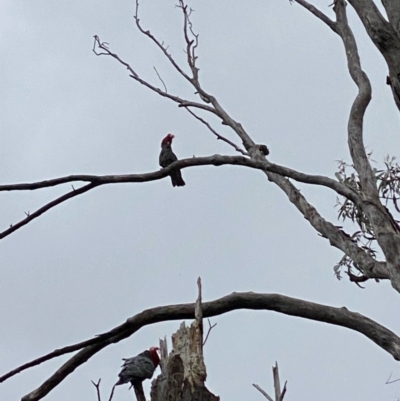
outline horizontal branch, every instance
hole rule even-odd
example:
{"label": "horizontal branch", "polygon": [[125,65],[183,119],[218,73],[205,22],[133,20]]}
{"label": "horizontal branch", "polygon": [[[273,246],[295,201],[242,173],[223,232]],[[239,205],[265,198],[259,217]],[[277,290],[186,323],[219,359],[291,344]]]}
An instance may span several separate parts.
{"label": "horizontal branch", "polygon": [[296,181],[309,184],[324,186],[332,189],[337,193],[353,201],[354,203],[359,204],[360,200],[356,192],[343,184],[335,180],[325,176],[305,174],[283,166],[265,161],[252,159],[242,156],[229,156],[216,154],[211,156],[203,157],[195,157],[179,160],[171,164],[166,168],[154,172],[138,174],[114,175],[72,175],[38,182],[0,185],[0,191],[10,191],[33,190],[50,187],[72,182],[89,182],[98,186],[108,184],[124,183],[147,182],[158,180],[167,176],[174,170],[197,166],[212,165],[216,166],[227,165],[238,165],[260,170],[273,172],[282,176],[294,179]]}
{"label": "horizontal branch", "polygon": [[267,160],[257,160],[242,156],[230,156],[215,155],[206,157],[195,157],[187,159],[182,159],[173,163],[166,168],[151,173],[118,175],[72,175],[38,182],[4,185],[0,185],[0,191],[9,191],[34,190],[51,187],[72,182],[89,182],[89,184],[76,190],[75,189],[43,206],[6,230],[0,233],[0,239],[4,238],[30,222],[41,215],[45,212],[69,199],[102,185],[124,183],[149,182],[164,178],[177,168],[182,169],[195,166],[208,165],[220,166],[223,165],[239,165],[268,172],[272,172],[304,183],[324,186],[332,189],[337,193],[351,200],[361,208],[362,206],[361,201],[357,194],[352,189],[333,179],[323,176],[305,174],[292,169],[268,162]]}
{"label": "horizontal branch", "polygon": [[[362,334],[393,356],[395,360],[400,360],[400,338],[390,330],[376,322],[356,312],[352,312],[345,308],[337,308],[276,294],[238,293],[234,293],[211,302],[202,303],[203,317],[205,318],[219,315],[240,309],[259,310],[267,310],[344,327]],[[123,324],[93,339],[95,343],[82,349],[61,366],[54,374],[35,390],[23,397],[21,401],[37,401],[45,396],[77,368],[102,349],[111,344],[116,343],[130,336],[146,325],[150,325],[159,322],[194,318],[195,310],[195,303],[155,307],[144,311],[130,318]]]}

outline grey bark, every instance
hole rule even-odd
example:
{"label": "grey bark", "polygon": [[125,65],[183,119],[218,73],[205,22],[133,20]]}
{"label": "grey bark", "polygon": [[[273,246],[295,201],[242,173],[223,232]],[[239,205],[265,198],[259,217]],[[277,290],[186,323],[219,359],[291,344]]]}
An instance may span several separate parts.
{"label": "grey bark", "polygon": [[386,0],[382,1],[388,16],[389,21],[387,21],[378,9],[375,3],[371,0],[349,0],[349,3],[353,6],[364,26],[369,36],[384,58],[387,64],[389,72],[389,76],[388,83],[392,90],[394,100],[398,109],[400,110],[400,34],[399,30],[400,16],[400,6],[398,0]]}

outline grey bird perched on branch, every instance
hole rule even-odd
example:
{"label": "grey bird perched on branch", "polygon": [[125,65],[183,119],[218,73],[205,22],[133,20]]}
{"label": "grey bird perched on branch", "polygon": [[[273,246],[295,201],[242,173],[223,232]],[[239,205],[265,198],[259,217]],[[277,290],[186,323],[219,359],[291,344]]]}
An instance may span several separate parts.
{"label": "grey bird perched on branch", "polygon": [[116,384],[117,385],[124,384],[130,382],[133,386],[138,383],[142,383],[146,379],[150,379],[153,375],[155,370],[160,363],[160,359],[157,351],[160,348],[156,347],[151,347],[150,349],[143,352],[134,357],[130,358],[124,358],[121,372],[119,374],[119,379]]}
{"label": "grey bird perched on branch", "polygon": [[[174,135],[169,133],[162,141],[161,146],[161,152],[159,158],[159,162],[160,166],[164,168],[174,162],[178,160],[177,156],[173,153],[171,146]],[[182,177],[180,170],[173,170],[170,174],[173,187],[178,186],[184,186],[185,182]]]}
{"label": "grey bird perched on branch", "polygon": [[119,379],[116,383],[115,386],[130,382],[134,389],[136,395],[137,401],[146,401],[142,383],[146,379],[151,379],[155,370],[160,363],[160,359],[157,351],[159,347],[151,347],[150,349],[143,352],[134,357],[123,359],[124,363],[123,363],[121,372],[119,374]]}

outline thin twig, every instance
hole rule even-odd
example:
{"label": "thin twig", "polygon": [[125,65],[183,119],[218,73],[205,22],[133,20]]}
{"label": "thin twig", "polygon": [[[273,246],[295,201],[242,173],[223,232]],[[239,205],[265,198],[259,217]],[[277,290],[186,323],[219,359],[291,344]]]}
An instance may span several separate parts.
{"label": "thin twig", "polygon": [[[193,10],[188,8],[188,7],[183,0],[179,0],[179,5],[176,6],[181,9],[183,14],[184,21],[183,28],[183,33],[186,45],[187,62],[192,72],[192,76],[191,81],[192,85],[196,88],[196,92],[205,103],[211,103],[214,98],[203,89],[200,83],[199,78],[199,69],[196,65],[197,56],[196,55],[196,50],[199,44],[199,35],[194,32],[193,25],[190,19],[190,16]],[[224,120],[221,113],[218,113],[222,120]],[[216,108],[214,103],[213,106]]]}
{"label": "thin twig", "polygon": [[136,9],[134,18],[136,22],[136,24],[140,32],[149,37],[157,46],[164,54],[177,71],[187,80],[191,83],[191,78],[184,72],[174,59],[171,54],[169,54],[166,47],[164,47],[162,43],[156,39],[152,33],[148,30],[143,29],[140,23],[139,15],[139,2],[140,1],[136,0]]}
{"label": "thin twig", "polygon": [[97,397],[98,401],[101,401],[100,389],[99,386],[100,388],[101,377],[96,384],[94,381],[91,381],[94,386],[95,386],[97,394]]}
{"label": "thin twig", "polygon": [[256,388],[261,394],[270,401],[274,401],[260,386],[256,384],[252,384],[252,386]]}
{"label": "thin twig", "polygon": [[[193,107],[201,109],[212,113],[218,115],[216,111],[213,107],[200,103],[183,99],[177,96],[168,93],[158,88],[141,78],[131,65],[123,60],[115,53],[109,50],[108,45],[109,44],[105,45],[105,42],[101,42],[99,37],[95,34],[94,41],[93,52],[98,56],[106,55],[111,57],[115,59],[120,63],[126,67],[130,73],[130,77],[149,89],[163,97],[165,97],[173,101],[178,104],[178,107]],[[100,53],[97,49],[103,50]]]}
{"label": "thin twig", "polygon": [[278,401],[283,401],[285,395],[287,390],[287,381],[285,381],[285,383],[279,399]]}
{"label": "thin twig", "polygon": [[116,385],[114,384],[111,391],[110,396],[108,401],[111,401],[113,397],[114,393],[114,392]]}
{"label": "thin twig", "polygon": [[390,384],[394,383],[398,381],[400,381],[400,377],[399,379],[397,379],[390,381],[390,380],[392,376],[392,372],[391,371],[390,375],[385,384]]}
{"label": "thin twig", "polygon": [[208,321],[209,326],[207,334],[205,339],[203,343],[203,347],[205,345],[208,339],[209,335],[211,331],[217,324],[218,323],[216,323],[212,325],[211,324],[210,319],[207,319]]}
{"label": "thin twig", "polygon": [[155,66],[153,66],[154,69],[158,77],[162,83],[164,87],[165,93],[169,92],[167,90],[167,88],[165,82],[163,80],[157,70]]}
{"label": "thin twig", "polygon": [[[188,7],[182,0],[179,0],[179,4],[177,7],[181,9],[183,13],[184,19],[183,31],[186,44],[187,61],[193,75],[193,79],[197,79],[197,72],[195,62],[195,57],[193,49],[193,45],[196,41],[193,39],[189,38],[188,25],[189,18]],[[197,41],[197,37],[198,36],[194,35],[196,39]]]}
{"label": "thin twig", "polygon": [[221,135],[205,120],[188,108],[184,108],[197,119],[207,126],[208,129],[216,136],[218,140],[221,140],[227,143],[232,146],[235,150],[246,156],[249,154],[234,143]]}

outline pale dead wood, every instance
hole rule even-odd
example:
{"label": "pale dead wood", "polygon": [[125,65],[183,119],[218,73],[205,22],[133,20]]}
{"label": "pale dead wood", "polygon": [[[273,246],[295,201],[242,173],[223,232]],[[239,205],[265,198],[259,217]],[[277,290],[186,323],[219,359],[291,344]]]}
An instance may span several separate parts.
{"label": "pale dead wood", "polygon": [[201,358],[203,358],[203,323],[202,300],[202,286],[201,279],[199,276],[197,281],[198,291],[198,297],[196,301],[195,310],[195,330],[197,333],[197,341],[198,353]]}
{"label": "pale dead wood", "polygon": [[269,394],[264,391],[266,390],[264,390],[257,384],[252,384],[252,386],[256,388],[261,394],[263,394],[264,397],[268,399],[268,401],[275,401],[268,395]]}
{"label": "pale dead wood", "polygon": [[275,362],[275,366],[272,367],[273,373],[274,388],[275,400],[273,400],[271,396],[257,384],[252,384],[264,397],[268,399],[268,401],[283,401],[285,394],[287,390],[287,381],[285,382],[283,390],[281,391],[279,372],[278,366],[277,362]]}
{"label": "pale dead wood", "polygon": [[207,376],[203,353],[203,328],[202,293],[201,278],[199,277],[197,281],[198,291],[198,296],[194,306],[194,315],[195,319],[189,327],[183,321],[177,332],[172,335],[172,348],[171,353],[163,357],[163,364],[164,368],[161,374],[152,382],[151,395],[151,401],[161,401],[170,400],[191,401],[195,400],[212,401],[220,400],[206,388],[205,381]]}
{"label": "pale dead wood", "polygon": [[280,401],[279,400],[281,396],[281,388],[280,384],[279,371],[277,362],[276,361],[275,366],[272,367],[274,384],[275,396],[275,400],[278,401]]}

